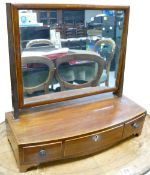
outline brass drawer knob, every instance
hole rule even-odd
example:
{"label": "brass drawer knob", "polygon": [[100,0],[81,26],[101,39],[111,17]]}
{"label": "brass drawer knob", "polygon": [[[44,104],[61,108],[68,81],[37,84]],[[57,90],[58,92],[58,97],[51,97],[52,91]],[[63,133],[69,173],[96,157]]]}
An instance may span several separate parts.
{"label": "brass drawer knob", "polygon": [[92,135],[92,139],[95,143],[96,142],[100,141],[100,136],[98,135],[94,135],[93,137]]}
{"label": "brass drawer knob", "polygon": [[46,157],[46,151],[44,150],[40,150],[39,152],[39,156],[42,157]]}
{"label": "brass drawer knob", "polygon": [[139,128],[139,124],[137,123],[133,123],[132,126],[134,128]]}

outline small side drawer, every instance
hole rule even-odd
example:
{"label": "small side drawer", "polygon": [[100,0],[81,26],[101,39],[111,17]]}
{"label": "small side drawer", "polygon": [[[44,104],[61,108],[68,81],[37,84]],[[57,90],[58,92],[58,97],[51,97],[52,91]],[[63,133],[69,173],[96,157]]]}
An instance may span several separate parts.
{"label": "small side drawer", "polygon": [[120,125],[120,126],[100,132],[90,135],[84,136],[86,137],[81,137],[74,139],[67,140],[65,141],[65,145],[64,156],[67,157],[75,157],[85,155],[89,155],[87,154],[93,153],[97,151],[99,151],[112,145],[122,139],[123,127],[123,125]]}
{"label": "small side drawer", "polygon": [[23,162],[26,163],[39,163],[47,161],[54,160],[58,159],[62,157],[62,144],[61,142],[57,142],[57,143],[46,144],[40,145],[29,146],[27,147],[23,147]]}
{"label": "small side drawer", "polygon": [[137,118],[126,123],[125,123],[124,127],[123,138],[125,138],[129,137],[133,135],[140,135],[142,130],[145,118],[145,115],[141,115],[141,116]]}

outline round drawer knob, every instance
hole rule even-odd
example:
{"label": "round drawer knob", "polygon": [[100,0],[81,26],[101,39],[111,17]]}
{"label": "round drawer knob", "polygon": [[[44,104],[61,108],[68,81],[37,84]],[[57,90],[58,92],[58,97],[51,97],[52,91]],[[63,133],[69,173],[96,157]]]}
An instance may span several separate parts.
{"label": "round drawer knob", "polygon": [[94,142],[98,142],[100,140],[100,136],[98,135],[94,135],[93,137],[92,135],[92,139]]}
{"label": "round drawer knob", "polygon": [[134,128],[139,128],[139,124],[137,123],[133,123],[132,126]]}
{"label": "round drawer knob", "polygon": [[46,151],[44,150],[40,150],[39,155],[41,157],[45,157],[46,155]]}

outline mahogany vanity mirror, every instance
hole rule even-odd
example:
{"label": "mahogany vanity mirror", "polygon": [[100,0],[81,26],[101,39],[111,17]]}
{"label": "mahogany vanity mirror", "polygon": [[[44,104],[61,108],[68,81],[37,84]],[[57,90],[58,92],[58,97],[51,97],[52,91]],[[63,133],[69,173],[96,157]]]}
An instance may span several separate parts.
{"label": "mahogany vanity mirror", "polygon": [[131,100],[122,95],[125,60],[126,45],[129,13],[129,7],[125,6],[62,5],[56,4],[7,4],[8,29],[10,54],[10,62],[12,93],[12,99],[14,110],[6,113],[7,136],[13,150],[19,170],[24,172],[31,168],[43,163],[59,160],[70,159],[87,156],[100,152],[130,137],[140,135],[142,130],[146,114],[146,110]]}
{"label": "mahogany vanity mirror", "polygon": [[8,27],[10,56],[10,64],[12,87],[12,98],[15,118],[18,118],[19,113],[24,109],[83,97],[103,93],[112,92],[120,97],[122,94],[123,78],[124,70],[126,45],[129,11],[129,7],[125,6],[105,6],[83,5],[69,5],[47,4],[7,4]]}

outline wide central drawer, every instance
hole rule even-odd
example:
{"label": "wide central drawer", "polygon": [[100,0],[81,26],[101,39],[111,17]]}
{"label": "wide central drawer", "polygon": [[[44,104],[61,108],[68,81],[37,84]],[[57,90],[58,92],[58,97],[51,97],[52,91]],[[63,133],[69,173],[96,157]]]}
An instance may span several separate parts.
{"label": "wide central drawer", "polygon": [[38,145],[23,147],[23,162],[26,163],[39,163],[52,160],[60,159],[62,156],[62,143],[60,142],[56,142],[58,143],[52,143],[48,144]]}
{"label": "wide central drawer", "polygon": [[121,140],[122,138],[123,129],[123,125],[120,125],[120,126],[100,132],[82,137],[77,138],[73,139],[67,140],[65,142],[64,156],[67,157],[74,157],[82,155],[87,155],[96,151],[99,151],[108,147]]}

